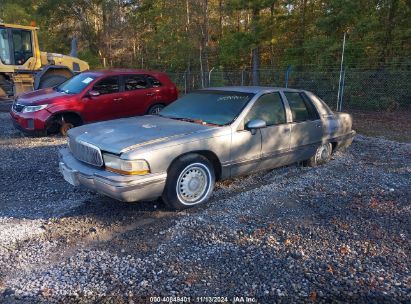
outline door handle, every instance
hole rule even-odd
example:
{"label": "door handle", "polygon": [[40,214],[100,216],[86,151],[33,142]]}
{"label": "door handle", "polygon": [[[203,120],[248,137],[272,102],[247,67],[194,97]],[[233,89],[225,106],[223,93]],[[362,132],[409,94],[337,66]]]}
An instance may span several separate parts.
{"label": "door handle", "polygon": [[317,128],[321,128],[322,126],[323,125],[320,124],[316,125]]}
{"label": "door handle", "polygon": [[147,93],[146,96],[154,96],[156,94],[154,93]]}
{"label": "door handle", "polygon": [[124,99],[122,98],[114,98],[113,101],[121,101]]}

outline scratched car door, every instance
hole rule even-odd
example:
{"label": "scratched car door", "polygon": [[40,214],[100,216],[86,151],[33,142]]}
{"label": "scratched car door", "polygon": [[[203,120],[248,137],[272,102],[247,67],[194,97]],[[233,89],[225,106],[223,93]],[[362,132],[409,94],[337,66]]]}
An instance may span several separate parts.
{"label": "scratched car door", "polygon": [[291,161],[294,162],[305,160],[311,157],[315,153],[316,149],[321,142],[323,134],[322,123],[318,113],[313,104],[304,96],[302,92],[284,91],[284,94],[287,99],[292,115],[292,123],[290,123],[291,131],[291,154],[290,152]]}
{"label": "scratched car door", "polygon": [[231,154],[231,176],[246,174],[257,170],[261,155],[261,131],[257,129],[255,133],[254,133],[242,127],[232,133],[232,142],[230,156]]}
{"label": "scratched car door", "polygon": [[286,114],[283,100],[278,92],[265,94],[260,97],[253,106],[253,107],[247,115],[245,119],[245,125],[252,119],[260,119],[266,121],[267,127],[260,129],[262,139],[261,160],[259,164],[259,169],[268,169],[287,164],[289,158],[290,140],[291,136],[290,127],[287,123],[286,118]]}

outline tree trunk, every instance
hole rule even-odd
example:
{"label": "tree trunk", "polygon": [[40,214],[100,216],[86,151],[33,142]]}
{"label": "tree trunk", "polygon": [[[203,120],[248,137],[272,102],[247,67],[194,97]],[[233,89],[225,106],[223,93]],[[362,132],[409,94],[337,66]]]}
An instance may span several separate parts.
{"label": "tree trunk", "polygon": [[301,15],[300,32],[299,30],[300,34],[298,45],[300,49],[299,51],[300,55],[300,67],[301,69],[305,62],[305,52],[304,47],[306,32],[306,14],[307,4],[307,0],[302,0]]}
{"label": "tree trunk", "polygon": [[223,36],[223,10],[222,12],[223,8],[223,0],[219,0],[219,38],[221,39]]}
{"label": "tree trunk", "polygon": [[[205,9],[204,20],[204,50],[203,48],[204,55],[205,67],[205,71],[208,76],[209,68],[209,2],[208,0],[204,0]],[[208,81],[208,77],[205,77],[205,84],[208,88],[209,85]]]}
{"label": "tree trunk", "polygon": [[392,33],[395,26],[395,22],[394,20],[396,16],[399,1],[397,0],[391,0],[388,16],[386,24],[386,28],[384,41],[382,55],[381,62],[386,63],[388,62],[388,58],[389,58],[391,54],[391,50],[390,46],[393,40]]}
{"label": "tree trunk", "polygon": [[[256,86],[258,86],[260,82],[259,72],[260,68],[260,51],[258,43],[252,50],[252,84]],[[257,37],[257,24],[259,20],[260,9],[253,9],[252,31],[254,37]]]}

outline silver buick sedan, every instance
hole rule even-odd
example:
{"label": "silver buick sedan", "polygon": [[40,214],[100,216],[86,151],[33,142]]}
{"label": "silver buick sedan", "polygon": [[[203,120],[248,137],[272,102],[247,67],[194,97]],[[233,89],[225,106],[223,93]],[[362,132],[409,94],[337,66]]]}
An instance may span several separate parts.
{"label": "silver buick sedan", "polygon": [[127,118],[86,125],[69,130],[68,149],[61,150],[60,170],[66,181],[75,186],[83,186],[118,200],[130,202],[161,197],[170,208],[183,209],[203,203],[210,197],[216,181],[298,162],[313,166],[326,163],[336,149],[349,147],[356,132],[352,130],[352,120],[350,115],[345,113],[333,113],[321,99],[308,91],[283,88],[257,87],[225,87],[200,90],[182,97],[162,110],[159,115]]}

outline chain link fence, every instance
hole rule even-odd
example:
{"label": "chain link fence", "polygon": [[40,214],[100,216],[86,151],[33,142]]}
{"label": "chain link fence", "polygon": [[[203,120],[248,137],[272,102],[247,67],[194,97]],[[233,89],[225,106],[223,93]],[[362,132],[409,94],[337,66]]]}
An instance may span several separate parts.
{"label": "chain link fence", "polygon": [[[377,70],[361,69],[346,69],[340,86],[340,73],[339,69],[306,71],[294,71],[290,66],[287,70],[259,69],[260,80],[259,85],[264,86],[298,88],[311,91],[326,101],[332,109],[336,110],[339,91],[341,96],[341,110],[382,111],[390,112],[401,110],[411,111],[411,71],[403,70],[391,70],[381,69]],[[181,93],[186,93],[197,89],[209,87],[252,85],[252,69],[232,70],[221,70],[213,67],[209,72],[189,71],[168,73],[172,79],[177,85]]]}

